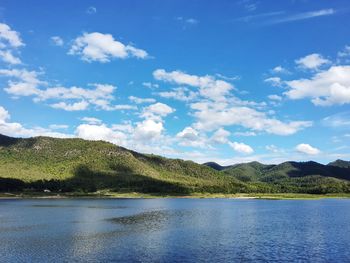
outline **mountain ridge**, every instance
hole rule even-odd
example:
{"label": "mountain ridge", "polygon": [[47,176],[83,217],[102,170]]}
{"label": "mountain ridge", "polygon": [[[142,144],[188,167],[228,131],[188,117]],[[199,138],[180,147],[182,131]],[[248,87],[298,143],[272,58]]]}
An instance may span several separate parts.
{"label": "mountain ridge", "polygon": [[275,165],[268,165],[257,162],[244,163],[227,166],[222,166],[213,162],[203,164],[177,159],[172,159],[150,154],[143,154],[103,141],[91,141],[75,138],[64,139],[47,137],[15,138],[0,134],[0,191],[42,191],[47,188],[52,191],[75,192],[93,192],[103,190],[118,192],[165,193],[187,194],[196,192],[209,193],[277,193],[284,192],[307,193],[325,193],[350,192],[350,169],[347,161],[337,160],[327,165],[320,164],[315,162],[286,162]]}

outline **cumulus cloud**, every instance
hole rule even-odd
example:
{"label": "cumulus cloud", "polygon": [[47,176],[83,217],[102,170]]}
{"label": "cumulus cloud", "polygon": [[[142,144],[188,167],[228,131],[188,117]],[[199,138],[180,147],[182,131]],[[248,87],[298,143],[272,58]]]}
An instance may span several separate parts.
{"label": "cumulus cloud", "polygon": [[21,39],[19,33],[11,29],[7,24],[1,23],[0,24],[0,43],[4,44],[5,41],[10,47],[17,48],[23,46],[24,46],[24,44]]}
{"label": "cumulus cloud", "polygon": [[113,105],[112,102],[115,98],[114,93],[118,87],[108,84],[95,83],[89,84],[89,88],[76,87],[74,86],[69,88],[60,86],[52,87],[48,87],[48,83],[39,79],[40,72],[32,71],[28,71],[24,69],[14,69],[10,70],[2,69],[0,72],[0,76],[5,76],[10,78],[7,85],[4,89],[7,93],[17,97],[25,96],[32,97],[35,102],[48,101],[50,106],[54,108],[70,111],[83,110],[87,109],[91,105],[92,105],[99,109],[111,111],[112,110],[133,110],[138,108],[133,105]]}
{"label": "cumulus cloud", "polygon": [[57,109],[62,109],[68,111],[79,111],[87,109],[87,108],[89,104],[85,101],[79,101],[81,102],[77,102],[70,104],[63,102],[62,102],[51,104],[51,107]]}
{"label": "cumulus cloud", "polygon": [[230,147],[237,152],[245,154],[250,154],[254,152],[253,148],[248,145],[243,143],[233,142],[229,142]]}
{"label": "cumulus cloud", "polygon": [[12,53],[17,51],[16,50],[24,45],[21,38],[19,33],[11,29],[7,24],[1,23],[0,24],[0,59],[6,63],[14,65],[20,64],[22,63],[20,59]]}
{"label": "cumulus cloud", "polygon": [[76,128],[75,133],[77,137],[82,138],[88,140],[102,140],[114,143],[114,144],[123,145],[126,138],[126,136],[124,133],[116,131],[108,127],[104,124],[97,125],[91,124],[81,124]]}
{"label": "cumulus cloud", "polygon": [[303,144],[298,144],[295,149],[299,152],[304,154],[311,155],[316,155],[320,153],[320,150],[308,144],[302,143]]}
{"label": "cumulus cloud", "polygon": [[205,76],[199,76],[187,74],[181,71],[176,71],[168,72],[163,69],[157,69],[152,73],[155,79],[180,85],[186,85],[199,88],[199,92],[201,96],[214,100],[219,101],[225,99],[225,95],[228,95],[230,91],[234,89],[233,85],[225,81],[216,79],[215,77],[207,75]]}
{"label": "cumulus cloud", "polygon": [[10,115],[9,113],[4,107],[0,106],[0,134],[17,137],[22,137],[45,136],[56,137],[61,138],[72,137],[71,135],[57,132],[53,131],[53,130],[52,126],[50,129],[40,127],[28,128],[25,127],[21,124],[17,122],[11,122],[10,119]]}
{"label": "cumulus cloud", "polygon": [[181,132],[177,133],[176,138],[178,141],[179,145],[184,146],[192,147],[205,148],[210,148],[210,146],[208,142],[207,143],[207,138],[203,135],[202,135],[196,130],[191,127],[185,127]]}
{"label": "cumulus cloud", "polygon": [[3,51],[5,50],[0,50],[0,58],[5,62],[9,64],[15,65],[20,64],[22,63],[20,59],[19,58],[14,56],[11,51],[7,50]]}
{"label": "cumulus cloud", "polygon": [[163,103],[158,102],[158,103],[153,104],[146,107],[144,107],[142,114],[141,112],[141,117],[152,119],[156,119],[158,120],[176,111],[174,109],[167,105]]}
{"label": "cumulus cloud", "polygon": [[62,38],[58,36],[52,36],[51,39],[51,41],[54,45],[59,46],[63,46],[64,44],[64,42]]}
{"label": "cumulus cloud", "polygon": [[211,130],[225,126],[238,125],[254,131],[263,131],[271,134],[282,135],[291,135],[304,128],[312,126],[312,122],[308,121],[295,121],[283,122],[277,119],[268,117],[267,114],[248,107],[228,107],[221,109],[210,103],[196,103],[192,104],[192,108],[196,110],[193,114],[197,119],[195,127],[202,130]]}
{"label": "cumulus cloud", "polygon": [[185,87],[178,87],[180,88],[175,88],[170,91],[164,91],[156,93],[158,95],[161,97],[166,98],[170,98],[175,100],[184,101],[190,101],[195,99],[198,95],[199,94],[193,91],[192,91]]}
{"label": "cumulus cloud", "polygon": [[215,143],[218,144],[224,144],[228,143],[228,137],[230,136],[230,132],[222,128],[219,128],[212,136],[210,140]]}
{"label": "cumulus cloud", "polygon": [[311,121],[295,121],[283,122],[275,118],[270,117],[265,113],[254,108],[262,108],[266,106],[266,103],[259,103],[241,100],[230,93],[235,88],[229,83],[222,80],[218,80],[214,77],[209,75],[203,76],[190,75],[181,71],[174,71],[168,72],[163,69],[159,69],[152,72],[155,79],[179,85],[185,85],[198,88],[198,102],[191,103],[190,106],[193,111],[191,115],[195,117],[196,121],[192,126],[196,129],[202,131],[210,131],[221,128],[226,126],[239,125],[254,131],[264,131],[268,133],[280,135],[291,135],[304,128],[312,125]]}
{"label": "cumulus cloud", "polygon": [[136,48],[131,45],[130,44],[126,45],[114,39],[114,37],[110,34],[105,34],[97,32],[91,33],[85,33],[81,36],[77,37],[74,41],[68,53],[68,54],[73,55],[78,55],[83,60],[89,62],[97,61],[103,63],[110,62],[112,59],[117,58],[124,59],[130,57],[135,57],[140,59],[144,59],[148,57],[148,53],[144,50]]}
{"label": "cumulus cloud", "polygon": [[321,66],[325,64],[332,62],[327,59],[325,59],[322,55],[315,53],[314,53],[301,58],[295,61],[295,63],[299,66],[303,68],[310,69],[317,69]]}
{"label": "cumulus cloud", "polygon": [[151,119],[147,119],[143,121],[138,123],[137,123],[134,134],[134,138],[137,140],[145,141],[149,140],[153,140],[158,138],[162,135],[161,134],[164,129],[163,124],[161,121],[156,121]]}
{"label": "cumulus cloud", "polygon": [[289,89],[285,94],[288,98],[293,99],[297,99],[310,98],[312,103],[318,106],[322,106],[341,105],[350,103],[350,66],[346,65],[341,65],[337,66],[332,66],[327,70],[322,71],[318,72],[308,79],[303,78],[289,81],[284,81]]}

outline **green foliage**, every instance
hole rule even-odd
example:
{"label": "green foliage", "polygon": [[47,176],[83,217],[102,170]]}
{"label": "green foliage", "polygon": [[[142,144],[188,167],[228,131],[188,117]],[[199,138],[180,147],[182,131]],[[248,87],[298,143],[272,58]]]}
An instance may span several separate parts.
{"label": "green foliage", "polygon": [[266,165],[255,162],[224,167],[214,163],[202,165],[193,162],[176,159],[170,159],[154,155],[142,154],[102,141],[88,141],[80,139],[60,139],[44,137],[38,137],[26,139],[18,139],[0,135],[0,191],[4,192],[17,191],[42,191],[46,189],[56,192],[80,192],[85,193],[103,190],[128,193],[132,192],[168,194],[215,193],[231,194],[238,193],[316,193],[320,194],[329,193],[350,193],[349,179],[350,175],[346,162],[340,160],[328,165],[324,165],[313,162],[300,163],[292,162],[286,162],[279,165]]}
{"label": "green foliage", "polygon": [[[103,141],[87,141],[79,139],[61,139],[42,137],[23,139],[16,139],[0,135],[0,178],[7,180],[17,179],[21,183],[19,189],[29,189],[42,191],[46,189],[65,192],[91,192],[104,189],[121,192],[162,193],[177,193],[186,194],[194,192],[223,193],[234,193],[247,190],[248,186],[242,182],[232,177],[224,175],[208,167],[189,161],[174,159],[169,159],[158,156],[141,154]],[[4,190],[12,190],[7,186]],[[11,189],[18,190],[18,186]]]}

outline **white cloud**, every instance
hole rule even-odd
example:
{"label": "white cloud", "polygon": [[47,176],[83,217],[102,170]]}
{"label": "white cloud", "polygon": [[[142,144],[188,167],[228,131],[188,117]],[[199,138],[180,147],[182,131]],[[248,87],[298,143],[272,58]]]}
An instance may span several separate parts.
{"label": "white cloud", "polygon": [[281,87],[283,83],[280,77],[271,77],[264,80],[264,81],[268,83],[273,86],[277,87]]}
{"label": "white cloud", "polygon": [[285,82],[290,89],[289,91],[285,92],[285,95],[291,99],[297,99],[310,98],[313,104],[318,106],[322,106],[341,105],[350,103],[350,66],[345,65],[343,66],[333,66],[326,70],[318,72],[309,79],[303,79],[305,78]]}
{"label": "white cloud", "polygon": [[151,119],[147,119],[143,121],[138,123],[137,123],[134,134],[134,138],[137,140],[145,141],[152,140],[156,139],[160,137],[163,130],[164,130],[163,123],[160,121],[156,121]]}
{"label": "white cloud", "polygon": [[90,15],[97,13],[97,8],[93,6],[91,6],[87,8],[86,13]]}
{"label": "white cloud", "polygon": [[230,147],[237,152],[245,154],[250,154],[254,152],[254,150],[248,145],[243,143],[233,142],[229,142]]}
{"label": "white cloud", "polygon": [[270,95],[267,97],[271,100],[280,101],[282,100],[282,97],[278,95],[274,94]]}
{"label": "white cloud", "polygon": [[313,122],[307,121],[297,121],[283,122],[274,118],[270,118],[264,113],[248,107],[229,107],[221,109],[214,108],[217,106],[210,103],[195,103],[191,106],[196,111],[192,114],[198,119],[194,127],[203,130],[211,130],[225,126],[238,125],[254,131],[264,131],[271,134],[282,135],[291,135],[304,128],[311,126]]}
{"label": "white cloud", "polygon": [[153,103],[157,101],[153,98],[141,98],[133,96],[129,96],[128,99],[133,102],[137,104],[149,103]]}
{"label": "white cloud", "polygon": [[188,140],[192,141],[190,140],[196,140],[198,136],[198,131],[197,131],[191,127],[187,127],[182,130],[184,131],[179,132],[176,136],[179,138]]}
{"label": "white cloud", "polygon": [[152,72],[155,79],[180,85],[187,85],[199,88],[199,97],[198,102],[189,104],[192,110],[191,115],[195,117],[196,121],[191,127],[201,131],[210,131],[221,128],[226,126],[239,125],[254,131],[264,131],[268,133],[282,135],[288,135],[293,134],[299,130],[312,125],[312,122],[306,121],[292,121],[285,123],[279,120],[270,117],[265,113],[252,108],[253,107],[260,109],[265,107],[267,103],[259,103],[241,100],[231,95],[229,92],[235,88],[228,82],[216,79],[212,76],[199,76],[187,74],[181,71],[177,71],[167,72],[161,68]]}
{"label": "white cloud", "polygon": [[107,108],[105,109],[108,110],[137,110],[137,107],[133,105],[125,104],[120,104],[118,105],[114,105]]}
{"label": "white cloud", "polygon": [[1,106],[0,107],[0,122],[2,123],[6,121],[6,120],[10,118],[10,116],[7,110]]}
{"label": "white cloud", "polygon": [[88,123],[89,124],[102,124],[102,121],[100,119],[93,117],[84,117],[82,118],[81,119],[81,120]]}
{"label": "white cloud", "polygon": [[198,93],[192,91],[187,88],[183,87],[178,87],[180,88],[175,88],[170,91],[166,91],[155,93],[161,97],[166,98],[171,98],[175,100],[186,101],[190,101],[194,99],[198,96]]}
{"label": "white cloud", "polygon": [[19,33],[11,29],[7,24],[1,23],[0,24],[0,59],[6,63],[14,65],[20,64],[22,63],[20,59],[14,55],[13,54],[19,47],[24,46],[24,44],[21,39]]}
{"label": "white cloud", "polygon": [[20,59],[14,56],[11,51],[7,50],[6,51],[0,50],[0,57],[4,62],[14,65],[20,64],[22,63]]}
{"label": "white cloud", "polygon": [[7,43],[10,47],[17,48],[23,46],[24,46],[24,44],[21,39],[19,33],[11,29],[7,24],[1,23],[0,24],[0,43],[3,43],[3,41],[7,42]]}
{"label": "white cloud", "polygon": [[62,109],[68,111],[77,111],[86,110],[89,105],[89,103],[85,101],[79,101],[81,102],[77,102],[70,104],[64,103],[66,102],[61,102],[49,105],[53,108],[58,109]]}
{"label": "white cloud", "polygon": [[324,9],[313,11],[306,12],[294,14],[294,15],[287,16],[282,18],[273,20],[266,24],[274,24],[290,22],[296,21],[309,19],[319,17],[332,15],[336,13],[336,12],[334,9],[330,8],[328,9]]}
{"label": "white cloud", "polygon": [[338,52],[337,55],[337,56],[341,58],[348,57],[350,56],[350,45],[346,45],[343,50]]}
{"label": "white cloud", "polygon": [[332,62],[327,59],[323,58],[323,56],[319,54],[315,53],[314,53],[301,58],[295,61],[295,63],[299,66],[303,68],[310,69],[317,69],[321,66],[325,64],[330,64],[328,63]]}
{"label": "white cloud", "polygon": [[76,55],[80,56],[82,60],[89,62],[96,61],[103,63],[110,62],[114,58],[119,58],[124,59],[128,57],[134,57],[144,59],[148,57],[148,53],[144,50],[136,48],[130,45],[125,45],[119,41],[115,40],[111,34],[104,34],[97,32],[91,33],[85,33],[81,36],[77,37],[74,41],[68,53],[68,54],[72,55]]}
{"label": "white cloud", "polygon": [[234,135],[237,136],[254,136],[258,135],[254,132],[248,131],[244,131],[246,132],[235,132]]}
{"label": "white cloud", "polygon": [[149,82],[143,82],[142,85],[150,89],[155,89],[160,87],[158,86],[160,85]]}
{"label": "white cloud", "polygon": [[69,88],[59,86],[47,88],[48,82],[42,81],[38,78],[40,73],[33,71],[28,71],[24,69],[20,70],[16,69],[8,70],[4,70],[0,70],[0,75],[9,77],[8,85],[4,90],[8,93],[16,97],[23,96],[31,96],[35,102],[44,101],[57,101],[49,104],[54,108],[64,109],[69,111],[86,109],[91,105],[92,105],[99,109],[111,111],[112,110],[133,110],[138,108],[133,105],[112,105],[112,102],[115,98],[114,93],[118,87],[108,84],[93,83],[88,85],[92,88],[71,87]]}
{"label": "white cloud", "polygon": [[88,140],[102,140],[106,141],[111,142],[118,145],[122,145],[124,144],[126,139],[126,135],[125,134],[121,132],[115,131],[108,127],[104,124],[97,125],[89,124],[80,124],[76,129],[75,133],[77,137],[82,138]]}
{"label": "white cloud", "polygon": [[299,152],[304,154],[311,155],[316,155],[320,153],[320,150],[308,144],[303,143],[298,145],[297,145],[295,149]]}
{"label": "white cloud", "polygon": [[239,80],[240,78],[240,76],[231,76],[233,77],[223,75],[219,73],[216,73],[215,76],[217,76],[217,77],[228,81],[232,81]]}
{"label": "white cloud", "polygon": [[144,108],[142,114],[141,112],[141,117],[160,120],[159,119],[162,117],[165,117],[170,114],[176,111],[174,109],[167,105],[159,102],[154,104],[148,106]]}
{"label": "white cloud", "polygon": [[11,122],[9,121],[10,117],[10,115],[6,109],[1,106],[0,107],[0,134],[2,134],[15,137],[23,137],[44,136],[56,137],[61,138],[72,137],[71,135],[52,131],[51,129],[41,128],[43,127],[25,128],[22,124],[15,122]]}
{"label": "white cloud", "polygon": [[219,128],[212,136],[210,140],[215,143],[220,144],[224,144],[228,143],[228,137],[230,136],[230,132],[222,128]]}
{"label": "white cloud", "polygon": [[289,71],[283,67],[279,65],[279,66],[274,67],[271,71],[274,73],[279,74],[285,73],[285,74],[289,73]]}
{"label": "white cloud", "polygon": [[324,118],[322,121],[323,125],[334,128],[344,128],[342,129],[350,128],[350,111],[345,111],[347,112],[340,112],[329,116]]}
{"label": "white cloud", "polygon": [[63,46],[64,44],[64,42],[62,38],[58,36],[52,36],[51,39],[52,43],[57,46]]}
{"label": "white cloud", "polygon": [[186,85],[195,87],[199,88],[199,92],[201,96],[214,100],[219,101],[224,99],[225,95],[228,95],[230,91],[234,89],[233,85],[227,82],[222,80],[218,80],[214,77],[209,75],[203,76],[190,75],[185,73],[181,71],[177,71],[167,72],[163,69],[157,69],[152,73],[155,79],[177,84],[182,85]]}
{"label": "white cloud", "polygon": [[282,152],[278,147],[272,144],[271,145],[267,145],[266,144],[265,149],[271,152],[276,153]]}

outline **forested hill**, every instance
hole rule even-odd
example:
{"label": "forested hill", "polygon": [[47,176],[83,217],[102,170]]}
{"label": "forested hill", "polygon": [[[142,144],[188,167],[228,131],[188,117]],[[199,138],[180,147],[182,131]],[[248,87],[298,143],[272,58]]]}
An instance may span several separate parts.
{"label": "forested hill", "polygon": [[288,162],[277,165],[266,165],[255,162],[224,167],[214,163],[203,165],[178,159],[170,159],[154,155],[142,154],[102,141],[88,141],[80,139],[63,139],[44,137],[39,137],[23,139],[0,135],[0,191],[12,192],[19,191],[42,191],[46,189],[55,192],[93,192],[101,190],[116,192],[129,192],[169,194],[189,194],[194,192],[209,193],[247,193],[272,192],[331,193],[350,192],[350,167],[349,162],[338,160],[327,165],[310,162],[302,163]]}

